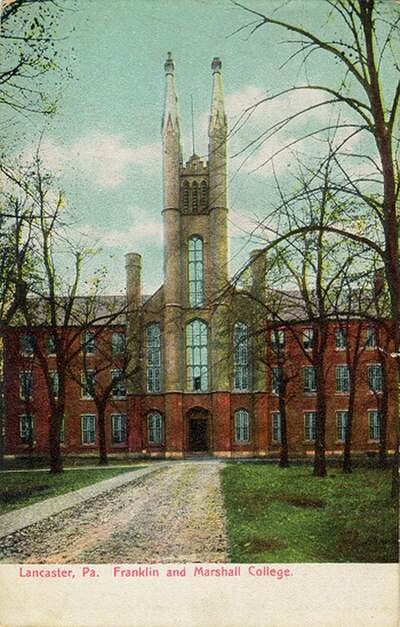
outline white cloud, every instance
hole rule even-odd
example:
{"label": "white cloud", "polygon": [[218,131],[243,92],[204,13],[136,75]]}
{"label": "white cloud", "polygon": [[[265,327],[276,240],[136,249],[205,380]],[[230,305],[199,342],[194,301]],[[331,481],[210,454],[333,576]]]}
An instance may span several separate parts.
{"label": "white cloud", "polygon": [[128,219],[130,226],[124,229],[114,229],[107,232],[91,224],[85,224],[80,229],[81,233],[99,246],[104,246],[108,248],[120,248],[127,252],[138,251],[150,244],[157,245],[162,245],[163,231],[162,218],[160,214],[159,219],[149,216],[148,212],[145,208],[138,206],[134,206],[130,208],[131,215]]}
{"label": "white cloud", "polygon": [[[128,145],[121,134],[90,133],[70,144],[59,144],[52,140],[43,140],[40,153],[45,167],[57,175],[62,173],[77,171],[82,172],[100,188],[113,188],[123,183],[128,175],[129,167],[136,166],[149,173],[160,170],[161,151],[159,143],[145,144],[134,148]],[[33,151],[29,148],[25,153],[25,158],[28,162],[32,157]]]}

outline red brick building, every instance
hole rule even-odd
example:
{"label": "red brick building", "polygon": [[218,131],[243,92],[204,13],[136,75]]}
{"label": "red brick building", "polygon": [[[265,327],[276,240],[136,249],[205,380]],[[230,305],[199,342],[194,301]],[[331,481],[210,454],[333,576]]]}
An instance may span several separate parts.
{"label": "red brick building", "polygon": [[[209,127],[209,156],[207,163],[194,153],[185,165],[183,161],[173,61],[169,56],[165,64],[167,87],[163,122],[164,232],[164,283],[154,295],[143,298],[141,286],[141,256],[133,252],[126,256],[127,297],[119,299],[120,316],[110,318],[110,324],[87,324],[66,329],[70,354],[66,376],[66,401],[60,440],[65,454],[97,453],[99,444],[99,403],[103,405],[107,448],[110,453],[124,453],[134,456],[181,457],[190,454],[205,453],[217,456],[266,456],[280,449],[282,396],[281,377],[286,376],[284,403],[287,417],[289,454],[304,454],[313,452],[316,428],[315,324],[307,324],[287,314],[283,324],[273,326],[268,314],[268,291],[265,286],[266,257],[255,250],[250,262],[250,286],[246,293],[230,285],[228,272],[227,129],[219,58],[212,62],[213,90]],[[326,403],[326,445],[328,453],[342,452],[350,400],[354,400],[352,450],[358,452],[377,451],[382,437],[387,451],[395,448],[396,421],[394,360],[390,356],[390,341],[384,327],[355,321],[348,323],[330,320],[323,373]],[[43,324],[30,329],[14,327],[6,333],[4,349],[6,428],[6,452],[10,454],[48,454],[50,405],[49,394],[56,395],[59,382],[56,360],[51,345],[52,329]],[[357,369],[353,367],[354,355],[358,355]]]}

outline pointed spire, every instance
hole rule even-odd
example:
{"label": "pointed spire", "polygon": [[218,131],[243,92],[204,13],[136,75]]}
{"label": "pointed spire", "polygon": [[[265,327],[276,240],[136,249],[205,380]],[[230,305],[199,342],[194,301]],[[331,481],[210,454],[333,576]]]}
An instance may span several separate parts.
{"label": "pointed spire", "polygon": [[225,129],[227,124],[225,112],[223,91],[221,70],[222,64],[219,57],[215,57],[212,62],[211,67],[213,74],[213,87],[210,118],[209,125],[209,133],[211,133],[213,129],[222,127]]}
{"label": "pointed spire", "polygon": [[177,132],[179,143],[180,141],[180,127],[179,114],[178,97],[176,91],[174,77],[175,65],[172,57],[172,53],[168,52],[164,66],[166,78],[166,91],[164,113],[162,125],[162,131],[173,130]]}

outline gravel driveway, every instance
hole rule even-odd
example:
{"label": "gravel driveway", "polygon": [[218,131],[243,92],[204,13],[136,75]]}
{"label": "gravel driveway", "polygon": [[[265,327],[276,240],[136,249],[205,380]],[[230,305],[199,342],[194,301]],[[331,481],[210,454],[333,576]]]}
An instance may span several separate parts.
{"label": "gravel driveway", "polygon": [[92,499],[2,539],[0,549],[0,562],[7,563],[155,563],[178,562],[228,562],[225,519],[219,472],[222,467],[221,462],[211,461],[179,462],[158,470],[132,483]]}

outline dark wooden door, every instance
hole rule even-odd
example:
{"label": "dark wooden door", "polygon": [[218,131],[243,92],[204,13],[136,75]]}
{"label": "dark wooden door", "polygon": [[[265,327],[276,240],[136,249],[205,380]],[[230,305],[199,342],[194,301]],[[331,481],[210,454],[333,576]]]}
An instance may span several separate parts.
{"label": "dark wooden door", "polygon": [[191,419],[189,429],[190,427],[189,438],[189,447],[191,451],[208,451],[207,423],[207,419],[198,418],[196,419]]}

